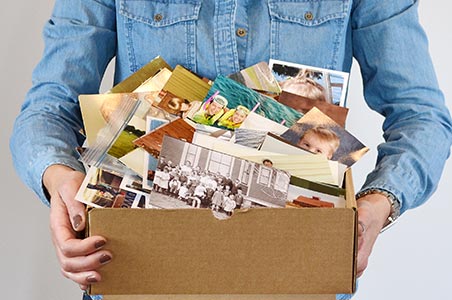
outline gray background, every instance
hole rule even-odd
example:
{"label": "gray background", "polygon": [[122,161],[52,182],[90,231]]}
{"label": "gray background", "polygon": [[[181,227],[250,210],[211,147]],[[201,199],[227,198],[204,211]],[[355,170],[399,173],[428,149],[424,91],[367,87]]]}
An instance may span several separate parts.
{"label": "gray background", "polygon": [[[31,72],[42,52],[41,30],[49,16],[54,1],[5,1],[0,12],[2,39],[0,49],[0,81],[2,94],[1,125],[1,167],[2,173],[1,188],[3,192],[0,222],[2,231],[0,242],[0,287],[2,299],[25,299],[48,300],[55,299],[80,300],[81,296],[78,286],[61,276],[49,234],[48,223],[48,208],[41,204],[17,177],[13,169],[8,147],[8,141],[15,116],[30,85]],[[423,206],[403,215],[398,225],[381,235],[376,244],[367,270],[359,282],[359,289],[354,299],[358,300],[403,299],[448,299],[452,275],[452,244],[451,237],[452,219],[450,215],[452,204],[448,183],[452,180],[452,165],[449,161],[436,194]],[[450,56],[452,43],[452,19],[450,15],[452,4],[446,1],[431,0],[420,2],[420,18],[429,36],[431,52],[439,80],[451,109],[452,87],[449,79],[452,63]],[[346,128],[373,150],[353,167],[355,184],[358,188],[374,164],[377,144],[382,141],[380,129],[382,118],[369,110],[362,100],[360,72],[355,66],[352,72],[348,104],[351,110]],[[107,79],[103,91],[112,83]]]}

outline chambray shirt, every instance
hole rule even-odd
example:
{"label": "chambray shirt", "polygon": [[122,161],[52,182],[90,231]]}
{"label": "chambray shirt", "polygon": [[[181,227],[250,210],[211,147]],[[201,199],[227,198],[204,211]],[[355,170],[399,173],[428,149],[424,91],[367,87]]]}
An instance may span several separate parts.
{"label": "chambray shirt", "polygon": [[20,114],[16,121],[11,141],[11,150],[17,171],[26,184],[31,187],[43,202],[48,203],[42,184],[42,174],[51,164],[63,164],[84,172],[75,149],[85,139],[79,132],[83,127],[79,104],[77,98],[79,94],[98,93],[101,80],[109,61],[115,57],[115,83],[120,82],[159,54],[172,66],[180,64],[202,76],[213,79],[219,74],[228,75],[261,61],[267,61],[271,58],[324,68],[350,72],[353,56],[360,65],[364,87],[365,99],[370,107],[385,117],[383,128],[386,142],[378,147],[378,160],[375,168],[368,176],[363,189],[376,188],[384,189],[394,194],[401,203],[401,212],[422,204],[435,189],[449,152],[452,138],[451,119],[438,86],[428,51],[427,39],[418,21],[417,1],[411,0],[271,0],[263,1],[235,0],[115,0],[56,0],[54,11],[44,29],[45,51],[33,74],[33,86],[27,95]]}

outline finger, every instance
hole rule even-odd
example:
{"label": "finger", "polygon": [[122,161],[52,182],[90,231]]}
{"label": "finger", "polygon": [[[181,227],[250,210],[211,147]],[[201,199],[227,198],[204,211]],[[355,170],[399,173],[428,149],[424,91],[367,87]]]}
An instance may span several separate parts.
{"label": "finger", "polygon": [[64,257],[61,253],[57,253],[58,259],[59,257],[61,267],[63,271],[74,273],[90,271],[93,271],[110,262],[112,258],[112,254],[109,251],[103,250],[93,254],[85,256],[69,257]]}
{"label": "finger", "polygon": [[81,184],[82,184],[84,177],[82,173],[77,172],[73,172],[70,179],[62,184],[58,190],[59,194],[65,205],[73,228],[77,231],[82,231],[85,227],[85,205],[79,201],[75,200],[75,197]]}
{"label": "finger", "polygon": [[99,273],[94,271],[82,272],[74,273],[61,270],[61,273],[67,278],[77,283],[78,283],[81,288],[84,287],[85,291],[87,289],[89,285],[94,284],[101,281],[101,277]]}
{"label": "finger", "polygon": [[366,249],[366,247],[362,247],[362,249],[358,251],[357,264],[357,277],[358,277],[362,276],[368,265],[368,263],[370,252],[369,253]]}
{"label": "finger", "polygon": [[363,221],[359,220],[361,221],[358,221],[358,236],[362,236],[365,232],[367,227],[366,226]]}
{"label": "finger", "polygon": [[52,235],[52,239],[55,246],[60,252],[63,257],[70,257],[88,255],[102,249],[106,243],[106,239],[99,236],[94,236],[81,240],[76,238],[76,236],[69,219],[68,213],[64,204],[60,198],[57,196],[52,199],[50,214],[50,227]]}
{"label": "finger", "polygon": [[94,236],[83,239],[78,239],[74,238],[63,240],[58,237],[61,233],[56,233],[53,240],[57,250],[65,257],[71,258],[72,257],[82,256],[86,256],[94,253],[100,250],[105,246],[106,242],[105,238],[98,236]]}

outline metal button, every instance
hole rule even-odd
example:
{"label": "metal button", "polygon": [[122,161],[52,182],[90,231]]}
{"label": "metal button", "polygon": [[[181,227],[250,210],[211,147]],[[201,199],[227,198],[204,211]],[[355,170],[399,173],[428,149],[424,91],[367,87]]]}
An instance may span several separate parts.
{"label": "metal button", "polygon": [[240,37],[244,37],[247,33],[247,31],[243,28],[238,28],[236,32],[236,34]]}
{"label": "metal button", "polygon": [[314,18],[314,16],[312,12],[308,11],[309,12],[306,12],[304,16],[305,20],[310,21],[312,21]]}
{"label": "metal button", "polygon": [[163,19],[163,16],[160,14],[155,14],[154,17],[154,21],[159,22]]}

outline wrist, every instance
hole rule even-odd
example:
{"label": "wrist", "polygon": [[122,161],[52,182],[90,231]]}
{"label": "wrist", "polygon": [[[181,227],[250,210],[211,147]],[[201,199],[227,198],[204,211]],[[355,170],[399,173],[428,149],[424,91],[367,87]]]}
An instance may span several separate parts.
{"label": "wrist", "polygon": [[65,165],[57,164],[55,164],[50,166],[45,170],[42,178],[42,182],[43,186],[47,192],[51,195],[58,189],[59,184],[59,180],[66,177],[64,175],[74,171],[75,170]]}
{"label": "wrist", "polygon": [[390,192],[382,189],[376,188],[371,188],[358,193],[356,197],[358,201],[368,201],[372,202],[379,211],[382,218],[381,232],[382,232],[391,226],[396,220],[400,215],[400,203],[394,195]]}

